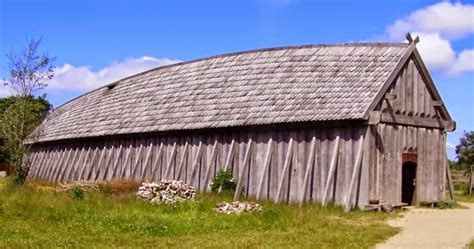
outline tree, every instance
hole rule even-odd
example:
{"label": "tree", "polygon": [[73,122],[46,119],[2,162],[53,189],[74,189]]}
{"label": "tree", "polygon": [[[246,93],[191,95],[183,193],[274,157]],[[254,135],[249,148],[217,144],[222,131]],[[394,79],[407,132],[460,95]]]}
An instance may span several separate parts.
{"label": "tree", "polygon": [[35,98],[33,94],[47,86],[47,82],[53,78],[53,64],[54,58],[50,56],[46,53],[40,54],[39,49],[41,43],[41,39],[31,39],[27,41],[25,49],[18,54],[12,53],[7,55],[7,66],[9,74],[9,78],[4,80],[5,86],[9,87],[13,94],[13,97],[3,99],[2,113],[0,115],[0,136],[3,140],[2,150],[7,152],[6,161],[14,168],[14,183],[21,184],[26,180],[28,174],[29,168],[27,157],[31,147],[23,142],[27,137],[35,128],[39,124],[51,107],[45,99],[45,96]]}
{"label": "tree", "polygon": [[456,147],[455,150],[459,164],[463,165],[466,167],[469,174],[469,187],[468,191],[469,195],[472,195],[473,182],[474,160],[474,131],[470,131],[470,132],[465,131],[463,137],[462,136],[459,143]]}

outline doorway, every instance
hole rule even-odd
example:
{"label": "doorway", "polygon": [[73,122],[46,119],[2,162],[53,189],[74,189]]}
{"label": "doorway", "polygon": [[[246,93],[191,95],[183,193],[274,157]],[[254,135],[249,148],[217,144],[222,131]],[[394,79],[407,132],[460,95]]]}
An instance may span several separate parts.
{"label": "doorway", "polygon": [[417,164],[413,162],[409,161],[406,162],[402,164],[402,202],[407,204],[412,206],[413,202],[415,193],[416,177],[416,172]]}

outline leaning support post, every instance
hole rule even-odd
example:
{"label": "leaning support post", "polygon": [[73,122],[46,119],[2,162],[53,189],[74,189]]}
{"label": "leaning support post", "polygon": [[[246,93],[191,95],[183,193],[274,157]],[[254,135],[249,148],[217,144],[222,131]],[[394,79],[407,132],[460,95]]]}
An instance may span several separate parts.
{"label": "leaning support post", "polygon": [[175,141],[172,148],[172,151],[167,164],[166,167],[165,173],[164,175],[164,179],[169,179],[169,174],[171,170],[172,165],[175,160],[175,157],[177,144]]}
{"label": "leaning support post", "polygon": [[362,164],[363,149],[364,143],[364,138],[362,134],[359,139],[359,146],[356,157],[351,178],[350,184],[348,189],[347,190],[345,198],[345,206],[344,210],[345,212],[349,212],[351,210],[352,206],[352,195],[354,191],[353,189],[356,181],[356,179],[359,174],[360,168]]}
{"label": "leaning support post", "polygon": [[267,149],[263,165],[262,175],[259,182],[259,187],[257,193],[257,197],[256,195],[257,200],[261,199],[262,192],[264,184],[265,178],[267,175],[268,168],[271,160],[272,147],[273,141],[271,137],[268,142]]}
{"label": "leaning support post", "polygon": [[456,199],[454,190],[454,186],[452,180],[450,168],[449,163],[446,159],[446,165],[447,163],[446,170],[446,174],[448,186],[450,194],[451,200],[455,202],[456,202]]}
{"label": "leaning support post", "polygon": [[335,143],[331,159],[330,166],[326,183],[323,194],[322,201],[322,205],[323,207],[327,206],[328,202],[328,194],[332,180],[334,176],[335,170],[337,163],[338,154],[339,148],[339,139],[340,139],[339,135],[335,138]]}
{"label": "leaning support post", "polygon": [[[235,141],[236,140],[232,139],[229,150],[228,155],[227,155],[224,167],[224,171],[227,171],[233,158],[234,154],[234,145]],[[220,186],[218,192],[220,193],[222,190],[222,186]]]}
{"label": "leaning support post", "polygon": [[217,150],[218,140],[215,140],[212,150],[210,159],[207,166],[207,171],[205,177],[203,186],[203,190],[205,190],[209,191],[210,189],[210,187],[209,183],[212,171],[212,165],[215,164],[215,160],[217,155]]}
{"label": "leaning support post", "polygon": [[310,178],[310,173],[311,173],[314,166],[315,150],[316,138],[317,137],[313,136],[310,147],[308,161],[306,166],[306,170],[303,183],[303,189],[301,195],[300,204],[300,208],[304,203],[306,199],[308,183]]}
{"label": "leaning support post", "polygon": [[186,159],[188,149],[188,141],[186,141],[183,151],[181,158],[179,162],[178,169],[176,173],[176,177],[174,177],[178,180],[180,180],[181,176],[181,174],[185,159]]}
{"label": "leaning support post", "polygon": [[244,160],[242,165],[243,167],[239,178],[238,181],[234,196],[234,200],[238,200],[240,197],[241,192],[245,175],[246,172],[248,168],[248,163],[250,156],[250,150],[252,146],[252,139],[250,138],[248,142],[248,143],[244,157]]}
{"label": "leaning support post", "polygon": [[286,155],[284,164],[282,174],[280,178],[279,185],[277,193],[275,202],[279,204],[281,200],[281,196],[283,191],[283,187],[284,181],[288,173],[288,168],[291,162],[292,156],[293,142],[293,138],[290,138],[288,145],[288,149]]}

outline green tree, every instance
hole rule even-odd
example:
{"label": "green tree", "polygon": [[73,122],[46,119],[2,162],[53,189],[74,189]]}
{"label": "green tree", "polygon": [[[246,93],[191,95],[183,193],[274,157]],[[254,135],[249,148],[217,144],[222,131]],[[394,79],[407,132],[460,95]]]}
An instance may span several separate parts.
{"label": "green tree", "polygon": [[469,195],[472,195],[473,182],[474,160],[474,131],[468,131],[470,132],[465,131],[458,144],[455,149],[456,155],[457,155],[458,163],[465,166],[469,174],[469,187],[468,191]]}
{"label": "green tree", "polygon": [[13,96],[2,100],[0,119],[0,137],[2,140],[2,150],[9,165],[13,167],[14,171],[14,183],[21,184],[26,180],[29,168],[27,157],[31,147],[23,142],[31,132],[37,127],[51,107],[44,96],[36,98],[34,95],[37,91],[42,89],[47,86],[47,82],[53,78],[53,64],[54,58],[49,56],[47,53],[40,54],[39,49],[41,43],[41,39],[32,39],[27,41],[25,49],[18,53],[11,53],[7,55],[8,62],[7,66],[9,74],[8,78],[4,80],[4,84],[10,89]]}

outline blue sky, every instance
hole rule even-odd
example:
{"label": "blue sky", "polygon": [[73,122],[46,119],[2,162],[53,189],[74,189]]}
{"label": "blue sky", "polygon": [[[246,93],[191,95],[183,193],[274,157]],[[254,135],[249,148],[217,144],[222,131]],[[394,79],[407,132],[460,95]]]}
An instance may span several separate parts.
{"label": "blue sky", "polygon": [[[43,48],[56,57],[56,78],[46,90],[49,100],[56,106],[80,94],[124,76],[146,69],[160,65],[228,52],[267,47],[305,44],[374,41],[401,41],[408,30],[421,36],[420,51],[449,110],[458,125],[457,131],[449,135],[449,146],[456,144],[463,130],[474,130],[474,12],[473,1],[450,2],[401,0],[395,1],[315,1],[292,0],[226,1],[106,1],[52,1],[0,0],[0,77],[6,77],[5,54],[22,48],[27,37],[43,37]],[[0,88],[0,94],[6,95],[8,90]]]}

